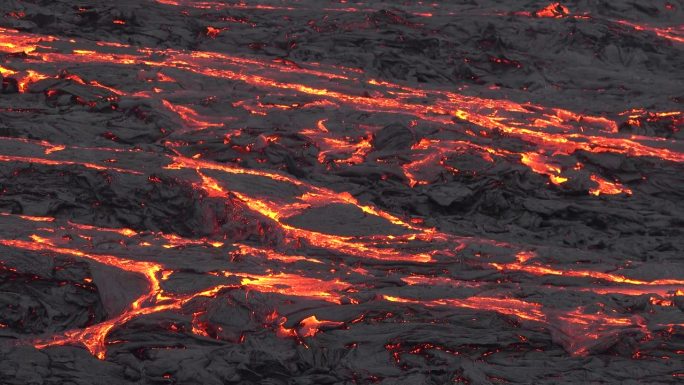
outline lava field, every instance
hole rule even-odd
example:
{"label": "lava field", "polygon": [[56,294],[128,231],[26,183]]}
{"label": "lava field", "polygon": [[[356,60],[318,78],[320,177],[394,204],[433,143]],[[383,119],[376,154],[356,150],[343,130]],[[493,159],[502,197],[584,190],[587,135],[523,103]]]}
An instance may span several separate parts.
{"label": "lava field", "polygon": [[682,384],[684,373],[684,1],[582,0],[555,2],[530,0],[382,1],[1,0],[0,5],[0,375],[1,385],[254,384],[272,385],[365,384]]}

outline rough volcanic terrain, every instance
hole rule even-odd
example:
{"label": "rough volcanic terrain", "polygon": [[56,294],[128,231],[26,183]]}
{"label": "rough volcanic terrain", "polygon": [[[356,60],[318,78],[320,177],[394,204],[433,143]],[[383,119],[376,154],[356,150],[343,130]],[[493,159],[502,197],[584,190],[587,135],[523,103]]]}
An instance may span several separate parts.
{"label": "rough volcanic terrain", "polygon": [[382,1],[1,0],[0,9],[0,385],[163,384],[196,385],[247,384],[682,384],[684,371],[684,1],[581,0],[552,3],[532,0]]}

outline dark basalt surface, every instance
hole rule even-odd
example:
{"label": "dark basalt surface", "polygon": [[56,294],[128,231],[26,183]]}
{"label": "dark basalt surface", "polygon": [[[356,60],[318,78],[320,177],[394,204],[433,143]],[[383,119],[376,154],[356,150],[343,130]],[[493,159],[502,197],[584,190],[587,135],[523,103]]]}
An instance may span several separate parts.
{"label": "dark basalt surface", "polygon": [[489,1],[419,2],[159,0],[124,1],[4,0],[0,10],[0,384],[600,384],[678,384],[684,377],[684,14],[683,1]]}

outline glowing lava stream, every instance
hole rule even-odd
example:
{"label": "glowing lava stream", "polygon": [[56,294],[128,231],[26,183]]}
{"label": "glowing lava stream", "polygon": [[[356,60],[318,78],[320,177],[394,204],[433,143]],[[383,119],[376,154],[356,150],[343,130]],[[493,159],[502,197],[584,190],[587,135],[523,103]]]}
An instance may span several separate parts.
{"label": "glowing lava stream", "polygon": [[[127,65],[148,65],[182,70],[209,77],[239,81],[259,88],[284,90],[323,98],[316,102],[328,107],[343,104],[365,111],[404,114],[450,126],[454,125],[453,117],[492,130],[498,130],[539,146],[541,151],[519,152],[521,162],[537,173],[547,175],[553,184],[561,184],[567,180],[548,154],[570,154],[578,150],[593,152],[614,152],[632,156],[652,156],[676,162],[684,162],[684,156],[681,152],[645,145],[645,141],[664,142],[660,139],[618,136],[616,122],[599,116],[585,116],[569,111],[483,98],[469,97],[445,91],[425,90],[374,80],[363,82],[352,76],[302,68],[293,63],[273,63],[209,52],[187,53],[169,50],[138,49],[136,54],[109,54],[86,50],[74,50],[73,54],[41,53],[52,38],[28,36],[15,31],[4,30],[0,33],[13,38],[1,40],[0,50],[33,52],[33,57],[41,57],[47,62],[100,62]],[[289,237],[306,239],[312,245],[358,257],[389,261],[426,263],[432,261],[431,253],[404,253],[391,247],[376,247],[370,240],[381,246],[392,246],[393,241],[411,239],[423,241],[457,239],[432,229],[423,229],[384,211],[361,204],[348,193],[341,193],[308,184],[291,177],[273,172],[253,170],[172,155],[166,169],[196,170],[203,181],[198,187],[209,196],[223,199],[234,197],[252,210],[275,222]],[[53,252],[89,259],[144,276],[148,283],[148,291],[138,298],[122,313],[102,323],[79,330],[68,331],[50,341],[37,341],[35,347],[81,342],[98,358],[106,358],[106,336],[113,328],[141,315],[179,308],[197,296],[215,296],[221,290],[239,287],[235,285],[220,285],[191,294],[168,294],[161,289],[159,276],[164,266],[150,262],[140,262],[107,255],[91,254],[79,250],[56,246],[45,238],[33,236],[33,242],[16,240],[0,240],[1,245],[27,250]],[[299,228],[285,224],[282,220],[302,211],[302,206],[339,203],[352,205],[370,215],[376,216],[417,233],[403,237],[381,236],[361,238],[337,236]],[[340,304],[339,292],[350,286],[341,280],[329,281],[288,273],[275,273],[267,275],[244,274],[240,286],[260,291],[312,298]],[[207,170],[258,176],[306,188],[307,192],[297,198],[297,203],[285,204],[225,190],[217,181],[201,173]],[[423,301],[386,296],[385,300],[429,306],[449,306],[491,311],[529,321],[548,323],[550,318],[542,311],[541,305],[520,300],[487,296]],[[640,286],[682,285],[684,281],[671,279],[648,281],[636,280],[614,274],[584,270],[560,270],[545,266],[521,263],[489,264],[497,270],[598,279],[609,282]],[[252,66],[339,81],[350,81],[374,91],[374,97],[368,97],[300,83],[279,81],[275,76],[259,76],[240,72]],[[67,148],[63,145],[45,144],[45,158],[0,155],[0,161],[34,163],[49,166],[81,166],[93,169],[138,174],[143,172],[99,165],[95,163],[48,159],[48,155]],[[638,319],[587,314],[574,310],[556,316],[574,325],[627,326],[641,325]],[[326,147],[320,150],[319,161],[335,150],[354,152],[343,162],[360,163],[373,145],[368,137],[355,144],[323,137]],[[162,99],[162,105],[179,115],[191,131],[224,125],[207,119],[190,108]],[[423,164],[439,162],[442,155],[459,143],[424,143],[445,150],[421,159],[404,168],[412,186],[422,182],[412,173]],[[631,190],[592,174],[591,178],[599,187],[589,190],[593,195],[625,193],[631,194]],[[299,335],[310,338],[322,327],[340,325],[311,316],[301,321]],[[49,77],[34,70],[18,71],[2,68],[4,75],[26,74],[19,82],[19,88],[23,93],[31,83]],[[162,247],[190,244],[218,245],[222,242],[206,240],[188,240],[172,235],[159,235],[169,242]],[[267,251],[267,257],[276,260],[322,262],[305,256],[293,256]],[[538,11],[536,17],[562,18],[568,13],[567,9],[557,7]],[[70,81],[102,88],[120,96],[128,93],[97,83],[70,76]],[[463,146],[477,147],[483,154],[513,154],[517,153],[463,142]],[[104,229],[72,224],[75,228],[114,232],[131,237],[136,232],[128,229]],[[441,97],[430,105],[408,102],[412,98]],[[20,216],[28,221],[53,222],[53,218]],[[241,254],[256,253],[256,248],[238,245]],[[148,60],[145,55],[160,54],[167,58],[162,61]],[[578,133],[575,123],[589,129],[597,134]],[[427,283],[416,277],[401,280],[410,283]],[[240,70],[217,68],[226,63]],[[282,328],[287,336],[298,332]],[[239,273],[221,272],[225,276],[233,276]],[[509,114],[520,114],[525,117],[503,116]],[[534,113],[527,107],[541,109]]]}
{"label": "glowing lava stream", "polygon": [[[177,156],[171,157],[172,163],[164,168],[171,169],[214,170],[234,174],[244,174],[264,177],[298,186],[304,187],[312,191],[303,198],[310,200],[319,200],[328,204],[333,203],[340,203],[353,205],[365,213],[385,219],[391,223],[411,230],[424,232],[430,235],[437,235],[433,229],[422,229],[410,224],[391,214],[368,205],[362,205],[350,194],[346,192],[339,193],[328,189],[312,185],[289,176],[272,172],[248,169],[235,166]],[[226,193],[218,183],[212,179],[205,176],[199,173],[205,182],[202,186],[207,193],[220,197],[226,197]],[[255,200],[259,212],[272,219],[280,215],[273,208],[269,208],[267,203]]]}
{"label": "glowing lava stream", "polygon": [[[464,247],[464,238],[442,233],[435,230],[417,227],[390,214],[370,206],[362,205],[349,194],[335,192],[327,189],[314,186],[285,175],[266,171],[246,169],[234,166],[176,156],[172,156],[170,165],[165,166],[169,169],[214,170],[234,174],[244,174],[264,177],[306,188],[311,191],[299,197],[299,201],[308,205],[338,203],[353,205],[365,213],[385,219],[394,224],[416,232],[407,237],[393,237],[377,239],[374,245],[362,240],[351,237],[337,236],[294,227],[283,223],[282,219],[301,212],[302,207],[297,204],[276,203],[235,192],[229,192],[251,209],[276,222],[283,231],[294,239],[301,237],[305,239],[312,245],[362,258],[370,258],[384,261],[431,262],[433,253],[443,253],[447,255]],[[425,253],[404,253],[391,247],[391,240],[400,241],[403,239],[425,241],[449,241],[458,245],[449,250],[435,250]],[[200,172],[203,183],[199,186],[207,195],[224,199],[230,195],[218,183]],[[49,160],[39,158],[24,158],[8,157],[5,161],[22,161],[56,166],[61,165],[82,165],[78,162]],[[58,146],[45,142],[34,143],[49,149]],[[90,164],[92,168],[119,171],[108,167]],[[475,242],[485,242],[485,240],[467,240]],[[169,246],[174,246],[172,241]]]}
{"label": "glowing lava stream", "polygon": [[[343,253],[359,257],[390,261],[430,262],[433,258],[428,254],[424,253],[412,254],[404,254],[391,249],[383,249],[372,247],[356,242],[352,242],[353,237],[342,237],[293,227],[281,222],[281,211],[288,211],[287,205],[283,210],[283,204],[276,204],[263,200],[252,198],[232,190],[230,194],[236,197],[251,209],[273,220],[290,236],[303,238],[313,245],[343,252]],[[198,172],[203,181],[202,187],[210,196],[227,199],[229,195],[216,181]]]}
{"label": "glowing lava stream", "polygon": [[490,311],[500,314],[517,318],[523,321],[539,323],[548,328],[559,328],[558,322],[572,325],[576,334],[570,343],[565,344],[566,350],[570,353],[578,356],[587,354],[591,341],[598,340],[603,334],[617,333],[620,329],[615,328],[628,328],[639,329],[646,335],[651,334],[645,322],[640,316],[624,317],[614,317],[602,313],[596,314],[585,314],[582,307],[567,311],[559,311],[553,310],[551,316],[546,313],[541,304],[529,302],[514,298],[504,298],[476,296],[461,299],[457,298],[426,300],[420,300],[384,295],[384,299],[391,302],[405,303],[431,307],[454,307]]}
{"label": "glowing lava stream", "polygon": [[684,280],[672,279],[661,279],[650,281],[638,280],[615,274],[588,270],[559,270],[537,264],[528,264],[526,263],[537,256],[534,252],[524,251],[516,253],[516,258],[517,262],[511,263],[489,263],[489,266],[501,271],[520,271],[536,275],[554,275],[576,277],[589,277],[615,283],[624,283],[634,285],[659,286],[684,285]]}
{"label": "glowing lava stream", "polygon": [[[509,15],[556,19],[570,18],[581,19],[590,19],[591,17],[588,13],[572,14],[571,10],[567,7],[558,2],[554,2],[536,11],[521,11],[505,13],[501,12],[494,12],[490,15],[510,16]],[[235,8],[240,9],[283,10],[302,10],[302,8],[284,7],[265,5],[227,4],[215,2],[204,2],[198,3],[173,0],[154,0],[161,4],[177,6],[186,6],[204,9],[210,8],[216,10]],[[623,20],[615,20],[614,22],[627,26],[640,31],[649,31],[654,33],[660,37],[678,43],[684,43],[684,29],[682,26],[664,27],[658,27],[643,25]],[[360,8],[349,7],[345,8],[326,8],[325,11],[342,12],[375,12],[379,9],[367,8]],[[409,12],[415,16],[431,17],[433,14],[430,12]]]}
{"label": "glowing lava stream", "polygon": [[[92,51],[75,51],[76,55],[49,53],[39,53],[46,62],[97,62],[116,63],[125,65],[142,64],[181,69],[202,75],[244,82],[259,87],[289,90],[322,97],[351,105],[362,111],[408,114],[425,120],[452,125],[452,117],[464,119],[489,129],[497,129],[535,144],[545,146],[548,151],[568,154],[580,149],[591,152],[613,152],[636,156],[653,156],[677,162],[684,162],[684,155],[667,149],[652,147],[640,143],[634,139],[615,138],[577,133],[556,134],[544,131],[537,131],[532,128],[545,128],[551,125],[566,129],[574,129],[564,121],[586,122],[606,127],[608,132],[615,132],[616,123],[604,118],[576,114],[570,111],[516,103],[507,101],[464,96],[449,91],[421,90],[386,82],[368,81],[368,85],[399,89],[406,92],[411,96],[431,94],[448,99],[435,101],[432,105],[410,103],[400,98],[390,98],[382,96],[369,97],[352,95],[341,92],[294,83],[281,82],[269,77],[240,73],[227,69],[211,68],[210,64],[219,60],[224,63],[227,57],[236,62],[246,61],[251,64],[272,67],[271,63],[255,60],[239,58],[211,52],[186,54],[170,50],[155,50],[140,47],[139,53],[162,53],[170,57],[162,62],[146,60],[144,56],[103,54]],[[531,113],[529,108],[545,111],[545,119],[536,119],[526,126],[514,121],[509,124],[504,123],[508,118],[498,115],[498,110],[527,114]],[[316,71],[313,76],[325,76],[326,72]],[[489,115],[481,113],[483,109],[492,111]],[[283,71],[281,66],[273,69]],[[307,73],[302,69],[297,72]]]}
{"label": "glowing lava stream", "polygon": [[551,275],[588,278],[593,278],[615,283],[624,283],[634,285],[657,286],[684,285],[684,280],[674,279],[660,279],[648,281],[633,279],[620,275],[588,270],[559,270],[546,266],[536,265],[525,265],[521,263],[508,263],[504,264],[496,263],[490,263],[489,265],[500,271],[519,271],[535,275]]}
{"label": "glowing lava stream", "polygon": [[[279,10],[292,11],[306,11],[306,7],[277,6],[265,4],[256,4],[252,5],[241,2],[232,4],[206,1],[198,2],[183,0],[154,0],[158,3],[166,5],[191,7],[199,9],[211,9],[217,11],[222,11],[226,9],[243,9],[271,11]],[[348,6],[343,8],[335,7],[328,7],[324,8],[325,12],[378,12],[383,8],[359,8]],[[430,17],[433,15],[428,12],[408,12],[415,16]],[[347,1],[341,1],[342,5]],[[358,5],[365,5],[363,2]]]}
{"label": "glowing lava stream", "polygon": [[41,158],[0,155],[0,162],[15,162],[32,163],[51,166],[74,166],[72,165],[82,166],[86,168],[102,171],[106,170],[123,173],[141,175],[144,173],[138,171],[98,165],[93,163],[83,162],[79,162],[64,160],[54,160]]}
{"label": "glowing lava stream", "polygon": [[0,245],[34,251],[47,251],[89,259],[109,266],[113,266],[123,270],[140,274],[145,277],[149,284],[148,292],[139,297],[121,314],[111,319],[96,325],[77,330],[68,331],[62,336],[57,336],[50,341],[36,341],[35,346],[39,348],[70,343],[80,342],[94,355],[103,360],[106,354],[105,339],[110,330],[118,324],[124,323],[136,316],[162,310],[155,307],[142,307],[145,303],[153,299],[156,294],[160,292],[160,283],[156,274],[164,269],[161,265],[150,262],[142,262],[124,259],[116,256],[86,253],[79,250],[55,246],[46,239],[34,235],[32,238],[33,242],[18,240],[10,240],[0,239]]}
{"label": "glowing lava stream", "polygon": [[[382,218],[393,224],[408,229],[422,232],[428,236],[438,236],[436,230],[419,228],[391,214],[369,205],[362,205],[350,194],[346,192],[337,192],[307,183],[286,175],[268,171],[248,169],[226,164],[222,164],[179,156],[167,156],[170,162],[165,169],[214,170],[232,174],[242,174],[262,177],[308,189],[310,192],[301,197],[303,201],[310,203],[320,202],[325,204],[338,203],[353,205],[365,213]],[[76,165],[88,168],[140,175],[145,173],[137,171],[100,165],[93,163],[89,163],[66,160],[57,160],[34,157],[24,157],[0,155],[0,162],[14,162],[33,163],[51,166]],[[28,141],[24,139],[10,138],[0,138],[0,140],[38,145],[49,149],[58,148],[62,150],[66,148],[113,152],[123,151],[119,149],[95,148],[90,148],[52,144],[45,141]],[[224,197],[225,192],[214,182],[202,187],[210,196],[218,193],[220,197]],[[268,217],[274,216],[275,211],[269,211],[262,202],[261,209],[263,214]],[[135,154],[140,151],[125,151]],[[45,150],[48,155],[54,151]]]}
{"label": "glowing lava stream", "polygon": [[[66,331],[49,339],[36,339],[33,346],[40,349],[50,346],[81,343],[97,358],[102,359],[106,357],[106,337],[114,327],[122,325],[136,317],[180,308],[191,300],[200,296],[216,296],[221,290],[239,288],[235,285],[220,285],[190,294],[170,294],[161,289],[158,274],[164,271],[164,267],[158,263],[136,261],[109,255],[86,253],[80,250],[56,246],[46,239],[33,234],[32,241],[10,240],[0,239],[0,245],[31,251],[46,251],[88,259],[123,270],[143,275],[148,281],[148,291],[139,297],[122,313],[98,324],[80,329]],[[349,284],[338,280],[330,281],[282,273],[266,275],[243,274],[241,286],[264,292],[270,292],[302,297],[315,298],[340,304],[339,297],[333,292],[349,288]],[[316,333],[312,330],[313,325],[308,325],[305,337]],[[222,272],[227,277],[235,275],[234,273]],[[311,324],[308,320],[303,325]]]}
{"label": "glowing lava stream", "polygon": [[[278,273],[263,275],[223,271],[208,273],[227,277],[240,276],[240,285],[219,285],[188,294],[166,293],[160,286],[160,281],[168,278],[172,271],[157,263],[136,261],[111,255],[87,253],[77,249],[55,246],[50,240],[37,235],[31,235],[32,241],[12,240],[0,240],[0,245],[31,251],[44,251],[74,256],[91,260],[144,276],[148,282],[148,291],[140,296],[122,313],[101,323],[81,329],[63,332],[50,339],[39,339],[33,343],[37,348],[76,343],[81,343],[94,355],[101,359],[105,358],[107,349],[106,338],[113,328],[122,325],[136,317],[168,310],[178,310],[193,299],[201,296],[214,297],[222,290],[244,288],[290,296],[318,299],[340,305],[342,297],[339,293],[351,287],[349,283],[339,280],[323,280],[298,274]],[[598,339],[602,334],[616,332],[612,327],[626,328],[633,327],[649,332],[640,317],[614,317],[603,314],[585,314],[580,308],[569,311],[558,311],[551,309],[552,317],[538,304],[517,299],[477,295],[461,299],[416,300],[392,296],[383,296],[386,301],[408,303],[424,306],[455,307],[491,312],[548,325],[559,320],[587,330],[587,339]],[[542,274],[566,275],[573,277],[592,277],[612,282],[636,285],[671,285],[684,283],[678,280],[639,281],[608,273],[585,271],[562,271],[523,264],[534,257],[533,253],[521,252],[518,256],[518,263],[489,265],[499,270],[519,270]],[[285,329],[280,322],[276,330],[277,334],[284,337],[314,337],[321,328],[337,327],[342,324],[310,317],[300,321],[298,329]],[[126,237],[138,235],[135,231],[129,229],[101,228],[87,225],[69,224],[74,228],[88,231],[111,232]],[[449,284],[448,280],[426,278],[415,276],[401,279],[410,284]],[[15,216],[36,223],[53,223],[55,218],[25,216]],[[249,246],[238,245],[241,254],[268,252]],[[181,244],[185,243],[182,238],[171,234],[156,234],[159,240],[172,239]],[[574,354],[584,354],[587,346],[580,344],[567,347]],[[462,282],[465,286],[474,288],[480,286],[475,282]],[[193,326],[193,332],[199,335],[207,334]],[[352,298],[347,298],[351,304],[359,303]],[[275,258],[287,260],[287,256],[275,256]]]}
{"label": "glowing lava stream", "polygon": [[[177,156],[172,156],[170,164],[165,167],[169,169],[214,170],[235,174],[244,174],[264,177],[306,188],[311,191],[298,198],[306,204],[323,204],[338,203],[352,205],[367,214],[382,218],[395,225],[417,232],[406,237],[390,237],[390,239],[428,241],[447,240],[458,243],[452,250],[457,250],[462,247],[461,243],[465,238],[455,236],[439,232],[434,229],[417,227],[388,213],[370,206],[361,204],[348,193],[339,193],[303,182],[288,176],[266,171],[254,170]],[[388,247],[377,247],[354,241],[352,237],[336,236],[298,228],[282,223],[280,219],[284,213],[291,215],[300,211],[296,205],[286,206],[251,197],[235,192],[230,192],[253,210],[277,222],[284,231],[292,236],[305,238],[313,245],[359,257],[390,261],[431,262],[433,253],[403,253]],[[17,161],[55,166],[64,165],[81,165],[77,162],[52,160],[32,157],[21,158],[11,157],[4,159],[0,156],[0,161]],[[213,180],[199,173],[205,182],[199,186],[209,196],[226,198],[228,193]],[[92,164],[93,168],[118,171],[118,169]],[[45,142],[35,143],[50,148],[54,146]],[[387,244],[385,239],[380,242]]]}
{"label": "glowing lava stream", "polygon": [[[554,2],[543,8],[533,12],[527,12],[525,11],[509,13],[511,15],[544,18],[562,19],[563,18],[586,19],[591,19],[592,17],[589,13],[585,12],[580,14],[572,14],[569,8],[563,5],[558,2]],[[649,31],[654,33],[658,36],[676,43],[684,43],[684,26],[680,25],[665,27],[659,27],[644,25],[624,20],[612,20],[612,22],[630,27],[635,30],[642,31]],[[504,16],[509,14],[503,13],[497,13],[497,15]]]}
{"label": "glowing lava stream", "polygon": [[[247,74],[225,69],[211,68],[211,64],[230,62],[239,67],[247,65],[271,68],[280,72],[290,71],[330,79],[339,78],[336,74],[297,67],[279,65],[254,59],[242,58],[211,52],[198,52],[186,53],[170,50],[155,50],[148,48],[140,48],[136,51],[142,55],[126,55],[105,54],[87,50],[74,50],[74,55],[51,53],[38,53],[46,62],[103,62],[127,65],[142,64],[180,69],[207,76],[244,82],[259,87],[295,91],[303,94],[314,95],[350,105],[362,111],[408,114],[429,121],[452,125],[452,118],[462,119],[491,130],[498,130],[539,146],[542,151],[557,154],[570,154],[578,150],[593,152],[613,152],[633,156],[651,156],[676,162],[684,162],[684,154],[667,149],[648,146],[639,142],[640,138],[633,136],[628,138],[591,135],[580,133],[556,133],[544,131],[550,127],[558,127],[566,130],[576,130],[566,122],[588,123],[600,127],[603,132],[612,133],[617,131],[616,123],[605,118],[578,114],[568,111],[506,101],[463,96],[452,92],[433,90],[423,90],[370,79],[365,86],[383,87],[389,90],[400,90],[405,96],[388,91],[393,97],[377,95],[371,98],[295,83],[281,82],[269,77]],[[520,159],[535,172],[548,175],[553,184],[563,184],[568,178],[559,175],[559,169],[539,161],[539,155],[529,152]],[[164,100],[163,105],[180,115],[191,130],[222,126],[222,124],[199,119],[195,111],[185,106],[176,106]],[[625,193],[631,195],[631,190],[594,174],[591,179],[598,185],[589,191],[592,195]],[[325,144],[337,150],[345,147],[355,150],[346,163],[359,163],[369,149],[369,143],[363,142],[352,145],[326,138]],[[39,38],[32,35],[27,37],[13,30],[2,30],[6,34],[23,36],[24,42],[20,44],[6,44],[7,49],[34,51]],[[498,111],[503,110],[509,113],[530,114],[530,109],[543,112],[541,117],[535,118],[527,124],[499,115]],[[437,100],[431,105],[408,103],[404,97],[422,97],[432,94],[446,100]],[[404,169],[411,187],[420,183],[406,165]],[[146,60],[144,55],[161,54],[169,57],[162,62]],[[22,88],[27,87],[25,83],[47,77],[41,73],[34,77],[30,71],[29,78],[21,81]],[[93,85],[106,88],[118,95],[125,93],[90,81]],[[418,161],[426,164],[439,159],[436,155]],[[318,159],[322,161],[328,151],[324,149]],[[46,37],[47,42],[54,41],[54,37]],[[85,84],[77,76],[75,81]],[[652,137],[645,140],[658,141]]]}
{"label": "glowing lava stream", "polygon": [[684,43],[684,26],[681,25],[673,27],[658,27],[642,25],[635,23],[623,20],[618,20],[617,23],[628,26],[636,30],[643,31],[649,31],[654,33],[660,37],[678,43]]}

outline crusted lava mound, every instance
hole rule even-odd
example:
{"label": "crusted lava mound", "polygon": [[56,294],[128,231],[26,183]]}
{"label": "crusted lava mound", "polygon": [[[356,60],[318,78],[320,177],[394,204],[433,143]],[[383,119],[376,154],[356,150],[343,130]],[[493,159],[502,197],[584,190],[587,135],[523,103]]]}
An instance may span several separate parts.
{"label": "crusted lava mound", "polygon": [[469,1],[243,1],[143,0],[131,1],[3,0],[0,9],[0,385],[9,384],[567,384],[676,384],[684,378],[684,6],[681,0]]}

